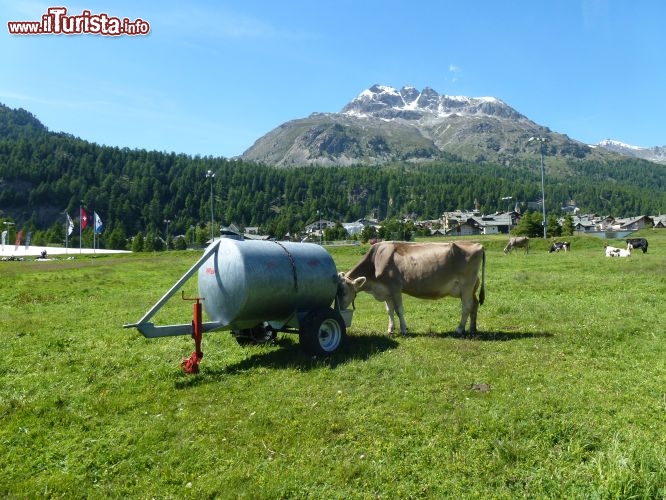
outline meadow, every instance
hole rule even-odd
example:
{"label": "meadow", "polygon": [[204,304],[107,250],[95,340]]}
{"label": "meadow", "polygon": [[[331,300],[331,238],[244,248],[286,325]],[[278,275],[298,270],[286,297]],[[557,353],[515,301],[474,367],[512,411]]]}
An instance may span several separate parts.
{"label": "meadow", "polygon": [[[534,241],[530,253],[502,254],[506,236],[479,237],[487,249],[486,300],[479,312],[477,337],[454,336],[461,304],[456,298],[434,301],[404,300],[410,334],[388,336],[385,306],[367,294],[360,294],[346,344],[330,358],[310,358],[301,351],[296,335],[280,334],[274,345],[241,347],[228,332],[204,333],[202,370],[196,375],[184,375],[179,362],[194,350],[191,337],[148,339],[121,325],[137,321],[200,256],[200,252],[169,252],[42,262],[0,262],[0,496],[4,498],[526,498],[665,498],[666,489],[666,231],[639,232],[650,241],[649,252],[624,259],[603,257],[603,240],[582,236],[571,237],[571,253],[549,254],[546,241]],[[190,323],[193,306],[176,295],[155,319],[158,324]],[[339,270],[349,270],[368,247],[329,248]],[[185,285],[185,295],[196,295],[195,277]]]}

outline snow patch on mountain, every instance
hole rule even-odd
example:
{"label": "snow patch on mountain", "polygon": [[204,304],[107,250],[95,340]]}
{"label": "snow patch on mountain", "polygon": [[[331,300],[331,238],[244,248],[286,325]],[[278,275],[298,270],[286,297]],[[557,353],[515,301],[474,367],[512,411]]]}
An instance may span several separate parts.
{"label": "snow patch on mountain", "polygon": [[598,146],[605,147],[614,147],[626,149],[637,150],[646,149],[641,147],[626,144],[622,142],[615,140],[610,139],[606,139],[599,142]]}
{"label": "snow patch on mountain", "polygon": [[429,121],[448,118],[454,115],[463,116],[493,116],[497,118],[523,119],[524,117],[502,101],[494,97],[474,97],[441,95],[431,88],[427,87],[420,91],[413,87],[408,85],[399,90],[389,86],[376,84],[368,89],[364,90],[341,110],[341,114],[361,118],[369,118],[417,120],[425,119]]}

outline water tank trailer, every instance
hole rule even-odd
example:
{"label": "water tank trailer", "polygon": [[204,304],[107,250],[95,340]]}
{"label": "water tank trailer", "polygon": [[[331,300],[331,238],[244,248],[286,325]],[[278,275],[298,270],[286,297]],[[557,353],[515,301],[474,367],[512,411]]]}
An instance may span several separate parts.
{"label": "water tank trailer", "polygon": [[[135,327],[146,337],[151,338],[191,334],[195,341],[195,352],[181,364],[187,373],[197,373],[202,355],[201,348],[202,333],[209,331],[230,331],[241,345],[270,342],[281,332],[298,333],[300,346],[310,355],[327,355],[336,351],[346,337],[346,328],[351,326],[353,310],[340,310],[337,299],[338,275],[332,256],[318,244],[222,238],[210,243],[202,256],[138,322],[124,325],[125,329]],[[198,272],[198,298],[186,299],[195,301],[192,324],[155,325],[150,320],[181,287],[189,279]],[[202,305],[210,321],[202,322]]]}

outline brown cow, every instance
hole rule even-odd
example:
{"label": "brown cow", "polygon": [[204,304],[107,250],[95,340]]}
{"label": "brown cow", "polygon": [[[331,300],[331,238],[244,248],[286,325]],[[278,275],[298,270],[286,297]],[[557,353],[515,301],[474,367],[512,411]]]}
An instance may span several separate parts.
{"label": "brown cow", "polygon": [[515,248],[525,248],[525,254],[528,254],[529,250],[529,237],[511,237],[508,243],[504,249],[504,254],[509,254]]}
{"label": "brown cow", "polygon": [[[385,302],[389,320],[388,325],[389,335],[394,329],[394,312],[398,313],[401,334],[406,334],[407,330],[402,299],[402,292],[417,298],[428,299],[436,299],[448,296],[461,298],[461,320],[455,331],[459,335],[463,335],[468,317],[470,318],[470,333],[475,334],[478,306],[484,302],[485,294],[484,284],[485,278],[485,251],[482,245],[470,242],[414,243],[385,241],[373,245],[359,263],[347,273],[340,273],[338,296],[341,308],[345,308],[351,305],[358,291],[366,291],[376,299]],[[480,285],[478,301],[475,294]],[[482,267],[481,280],[477,277]]]}

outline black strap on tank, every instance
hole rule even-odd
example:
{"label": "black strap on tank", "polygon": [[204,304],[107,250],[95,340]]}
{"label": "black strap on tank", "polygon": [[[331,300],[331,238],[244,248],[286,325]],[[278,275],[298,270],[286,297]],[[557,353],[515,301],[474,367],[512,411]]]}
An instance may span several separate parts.
{"label": "black strap on tank", "polygon": [[298,282],[295,259],[292,254],[288,251],[286,247],[279,242],[274,240],[274,244],[275,243],[281,247],[287,255],[290,261],[292,267],[292,271],[294,280],[294,288],[297,293],[298,291]]}

